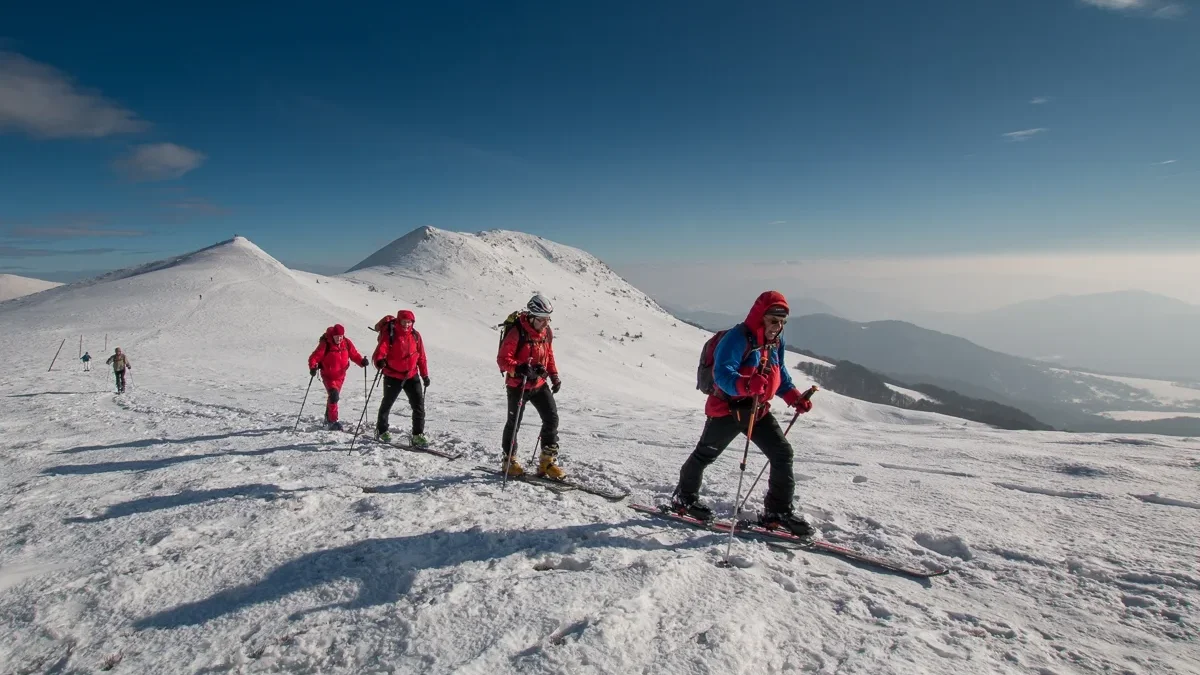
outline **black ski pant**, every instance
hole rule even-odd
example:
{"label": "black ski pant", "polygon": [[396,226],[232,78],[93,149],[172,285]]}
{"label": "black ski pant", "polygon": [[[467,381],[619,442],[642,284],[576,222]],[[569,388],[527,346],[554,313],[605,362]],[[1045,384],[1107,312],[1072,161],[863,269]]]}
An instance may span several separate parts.
{"label": "black ski pant", "polygon": [[[772,512],[790,512],[795,486],[793,467],[793,451],[774,415],[767,414],[755,423],[750,441],[763,452],[770,464],[768,490],[764,502],[764,510]],[[696,447],[681,468],[677,493],[685,499],[694,499],[699,495],[704,469],[718,458],[730,443],[747,431],[749,422],[749,411],[721,417],[709,417]]]}
{"label": "black ski pant", "polygon": [[[557,446],[559,417],[553,395],[547,383],[536,389],[524,391],[524,402],[533,405],[542,420],[540,436],[542,446]],[[512,450],[515,456],[514,431],[520,413],[522,426],[524,422],[524,415],[521,411],[523,389],[519,386],[513,387],[506,387],[508,408],[507,420],[503,430],[502,442],[503,446],[502,455]]]}
{"label": "black ski pant", "polygon": [[125,369],[114,371],[115,375],[117,391],[120,392],[124,392],[125,388]]}
{"label": "black ski pant", "polygon": [[424,391],[419,377],[410,378],[405,380],[384,376],[383,387],[383,395],[379,409],[376,428],[379,433],[387,431],[389,427],[389,414],[402,389],[407,396],[412,412],[412,435],[422,434],[424,429],[425,414],[424,403]]}

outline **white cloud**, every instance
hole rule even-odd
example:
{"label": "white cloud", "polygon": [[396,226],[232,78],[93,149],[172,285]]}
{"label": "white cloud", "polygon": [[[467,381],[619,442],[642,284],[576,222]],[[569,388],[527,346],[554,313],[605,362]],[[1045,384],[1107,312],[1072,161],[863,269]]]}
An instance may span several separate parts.
{"label": "white cloud", "polygon": [[1153,16],[1157,18],[1170,19],[1174,19],[1182,17],[1188,12],[1184,5],[1177,3],[1169,3],[1154,11]]}
{"label": "white cloud", "polygon": [[787,223],[789,221],[783,220],[776,220],[768,223],[768,225],[782,225]]}
{"label": "white cloud", "polygon": [[1034,136],[1041,133],[1047,132],[1048,128],[1033,128],[1031,129],[1021,130],[1002,134],[1002,136],[1012,141],[1017,142],[1028,140]]}
{"label": "white cloud", "polygon": [[136,114],[96,92],[79,88],[70,77],[51,66],[33,61],[18,54],[0,50],[0,132],[12,130],[41,138],[97,138],[114,134],[140,131],[150,126],[146,122],[137,118]]}
{"label": "white cloud", "polygon": [[207,157],[203,153],[171,143],[157,143],[137,146],[130,155],[114,161],[114,168],[134,181],[158,181],[178,178],[200,166]]}
{"label": "white cloud", "polygon": [[1122,10],[1136,9],[1145,6],[1148,0],[1082,0],[1087,4],[1107,9]]}
{"label": "white cloud", "polygon": [[1181,17],[1187,12],[1187,7],[1178,2],[1172,2],[1165,0],[1081,0],[1086,4],[1110,10],[1130,12],[1148,12],[1156,18],[1173,19]]}
{"label": "white cloud", "polygon": [[1157,162],[1156,165],[1167,165],[1176,163],[1178,160],[1174,159],[1170,159],[1161,162]]}
{"label": "white cloud", "polygon": [[1031,98],[1030,103],[1034,105],[1039,105],[1047,103],[1050,99],[1047,97],[1036,97],[1032,99]]}

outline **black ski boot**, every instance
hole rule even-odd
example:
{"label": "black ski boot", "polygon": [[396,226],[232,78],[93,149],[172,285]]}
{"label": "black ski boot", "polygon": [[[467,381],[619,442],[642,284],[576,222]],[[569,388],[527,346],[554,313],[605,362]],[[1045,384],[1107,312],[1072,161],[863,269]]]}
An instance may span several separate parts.
{"label": "black ski boot", "polygon": [[796,515],[792,510],[785,512],[773,512],[767,511],[762,513],[759,518],[759,525],[767,529],[782,529],[798,537],[807,538],[812,536],[815,531],[802,516]]}
{"label": "black ski boot", "polygon": [[673,495],[670,508],[674,513],[706,521],[712,520],[713,516],[713,511],[706,505],[700,502],[697,497],[683,497],[679,495]]}
{"label": "black ski boot", "polygon": [[340,421],[336,421],[334,422],[330,422],[328,428],[332,431],[342,431],[343,427]]}

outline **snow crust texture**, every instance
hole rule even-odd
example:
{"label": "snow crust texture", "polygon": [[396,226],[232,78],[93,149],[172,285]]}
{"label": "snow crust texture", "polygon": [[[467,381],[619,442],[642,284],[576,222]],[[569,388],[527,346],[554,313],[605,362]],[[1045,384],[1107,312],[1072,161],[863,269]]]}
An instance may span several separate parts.
{"label": "snow crust texture", "polygon": [[[924,566],[950,566],[950,575],[920,581],[848,563],[839,558],[736,540],[729,567],[720,567],[728,538],[642,516],[625,505],[667,500],[703,425],[703,397],[694,391],[695,362],[707,334],[675,319],[589,254],[516,232],[465,235],[426,229],[407,235],[339,278],[290,271],[246,239],[0,304],[0,336],[10,359],[0,374],[0,673],[1054,673],[1200,673],[1197,477],[1200,441],[1193,439],[1001,431],[943,416],[876,406],[821,391],[790,434],[796,457],[797,505],[828,540]],[[387,446],[320,428],[324,393],[314,384],[293,434],[309,377],[305,360],[325,326],[340,322],[364,353],[374,346],[367,325],[402,308],[414,309],[429,352],[428,433],[438,447],[464,453],[455,461]],[[499,321],[537,290],[552,298],[559,366],[562,463],[572,477],[632,493],[623,503],[496,479],[471,467],[498,464],[504,403],[502,379],[494,363]],[[742,447],[740,439],[706,473],[704,496],[721,515],[733,511]],[[342,392],[342,422],[357,423],[370,382],[354,367]],[[103,358],[119,345],[133,364],[128,392],[117,396]],[[529,457],[538,420],[529,410],[518,454]],[[406,438],[408,409],[402,396],[392,412],[393,432]],[[88,374],[76,360],[79,335],[96,360]],[[749,486],[764,460],[752,449],[745,484]],[[747,505],[761,507],[765,477]]]}

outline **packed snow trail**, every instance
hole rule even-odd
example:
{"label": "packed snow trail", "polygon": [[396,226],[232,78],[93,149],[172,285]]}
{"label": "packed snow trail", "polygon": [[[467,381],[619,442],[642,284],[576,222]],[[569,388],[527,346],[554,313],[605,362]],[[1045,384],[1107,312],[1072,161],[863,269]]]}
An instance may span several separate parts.
{"label": "packed snow trail", "polygon": [[[35,296],[0,306],[0,339],[13,348],[0,379],[0,672],[66,672],[729,673],[1191,673],[1200,668],[1196,609],[1200,604],[1194,489],[1200,442],[1156,436],[1134,446],[1109,436],[999,431],[936,415],[887,410],[825,392],[789,435],[797,454],[797,502],[831,542],[953,569],[947,576],[922,581],[740,539],[733,543],[734,569],[718,568],[728,537],[646,518],[627,505],[665,501],[702,424],[701,398],[688,390],[703,334],[640,304],[637,349],[658,355],[657,385],[609,338],[622,289],[590,295],[555,325],[563,375],[561,460],[569,475],[631,492],[623,501],[498,481],[471,468],[496,464],[505,404],[494,364],[496,299],[480,300],[451,261],[435,261],[451,281],[370,272],[399,283],[371,293],[360,280],[319,278],[277,268],[251,245],[236,243],[235,250],[217,250],[138,276]],[[431,353],[427,432],[437,445],[463,453],[456,461],[370,443],[347,455],[350,434],[319,430],[320,408],[306,412],[298,433],[290,433],[308,376],[304,360],[325,325],[362,326],[419,298],[427,300],[417,317]],[[60,367],[44,372],[59,332],[119,333],[135,367],[133,387],[114,396],[111,371]],[[493,236],[513,247],[508,263],[542,288],[590,284],[599,273],[543,270],[553,247],[523,248],[524,236]],[[731,512],[741,452],[733,447],[706,471],[704,494],[720,516]],[[236,297],[205,289],[202,310],[157,333],[217,273],[238,283]],[[343,421],[362,411],[363,394],[347,380]],[[408,408],[398,402],[392,424],[403,431]],[[764,459],[753,451],[747,471],[757,473]],[[521,438],[532,443],[534,421]]]}

